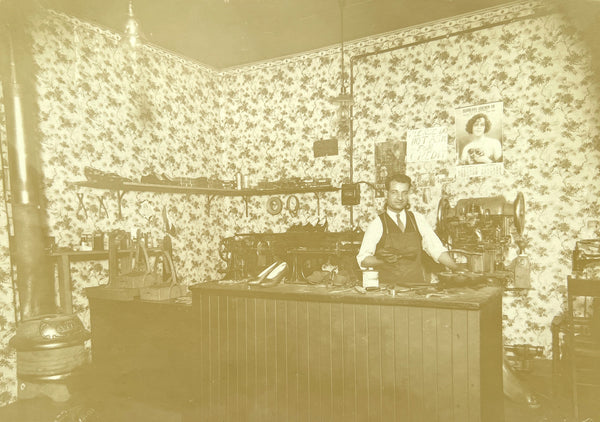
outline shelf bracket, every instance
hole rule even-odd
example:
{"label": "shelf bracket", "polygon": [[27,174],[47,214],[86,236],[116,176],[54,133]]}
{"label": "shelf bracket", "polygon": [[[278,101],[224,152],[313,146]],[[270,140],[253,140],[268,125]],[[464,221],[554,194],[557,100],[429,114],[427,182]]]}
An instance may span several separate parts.
{"label": "shelf bracket", "polygon": [[212,194],[207,196],[206,210],[207,216],[210,216],[210,209],[212,200],[217,196],[216,194]]}
{"label": "shelf bracket", "polygon": [[122,199],[126,191],[118,190],[117,192],[116,190],[118,202],[118,219],[121,220],[122,220]]}
{"label": "shelf bracket", "polygon": [[243,196],[243,199],[245,203],[245,216],[248,217],[248,196]]}

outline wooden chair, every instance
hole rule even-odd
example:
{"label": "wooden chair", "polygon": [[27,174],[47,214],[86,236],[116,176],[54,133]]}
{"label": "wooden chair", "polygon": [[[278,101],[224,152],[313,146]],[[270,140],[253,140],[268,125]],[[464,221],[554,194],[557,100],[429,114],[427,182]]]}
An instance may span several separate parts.
{"label": "wooden chair", "polygon": [[[567,327],[566,344],[568,364],[570,371],[570,384],[572,396],[573,413],[576,422],[580,422],[580,416],[589,417],[590,408],[582,412],[582,396],[593,398],[585,403],[590,406],[596,407],[595,412],[599,411],[598,401],[597,397],[600,392],[600,327],[598,323],[600,319],[600,310],[597,306],[600,302],[600,279],[586,279],[569,276],[567,280]],[[594,313],[593,306],[596,305],[596,312]]]}

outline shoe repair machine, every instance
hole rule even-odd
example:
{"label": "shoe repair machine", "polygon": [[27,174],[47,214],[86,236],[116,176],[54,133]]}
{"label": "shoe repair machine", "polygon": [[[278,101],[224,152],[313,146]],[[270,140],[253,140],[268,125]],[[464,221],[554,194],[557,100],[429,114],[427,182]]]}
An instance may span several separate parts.
{"label": "shoe repair machine", "polygon": [[[524,245],[521,237],[523,232],[525,220],[525,208],[524,197],[522,193],[518,193],[514,202],[509,202],[502,196],[461,199],[457,201],[456,206],[452,209],[447,198],[442,198],[438,206],[436,231],[441,240],[446,244],[454,258],[459,262],[466,263],[467,269],[471,272],[502,281],[514,280],[514,287],[523,288],[529,288],[529,261],[523,250]],[[514,266],[505,264],[509,247],[513,242],[513,227],[517,230],[515,240],[519,247],[519,255],[514,262]],[[450,273],[442,273],[441,277],[451,277]]]}
{"label": "shoe repair machine", "polygon": [[285,261],[291,270],[290,281],[308,280],[312,273],[328,265],[346,273],[351,280],[358,279],[359,270],[355,257],[361,245],[363,234],[361,230],[337,232],[327,232],[325,223],[321,224],[294,225],[282,233],[256,233],[240,234],[222,239],[219,248],[219,256],[226,264],[226,268],[222,271],[226,279],[239,280],[255,276],[275,261]]}

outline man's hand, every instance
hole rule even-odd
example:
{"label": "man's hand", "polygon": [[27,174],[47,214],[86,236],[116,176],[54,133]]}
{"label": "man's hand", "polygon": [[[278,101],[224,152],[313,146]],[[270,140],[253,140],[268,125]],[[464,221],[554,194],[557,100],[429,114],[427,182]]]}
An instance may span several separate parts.
{"label": "man's hand", "polygon": [[451,269],[456,272],[463,273],[470,272],[469,268],[467,263],[455,263],[456,267]]}
{"label": "man's hand", "polygon": [[449,252],[445,251],[438,258],[438,262],[443,265],[455,272],[459,272],[468,271],[467,264],[465,263],[457,263],[450,254]]}
{"label": "man's hand", "polygon": [[383,248],[377,253],[377,257],[387,263],[391,264],[395,263],[400,259],[409,259],[413,260],[417,257],[415,252],[405,251],[402,254],[398,249],[392,248]]}
{"label": "man's hand", "polygon": [[376,256],[380,259],[389,264],[392,264],[397,262],[399,257],[394,248],[384,248],[379,251],[379,252],[378,251]]}

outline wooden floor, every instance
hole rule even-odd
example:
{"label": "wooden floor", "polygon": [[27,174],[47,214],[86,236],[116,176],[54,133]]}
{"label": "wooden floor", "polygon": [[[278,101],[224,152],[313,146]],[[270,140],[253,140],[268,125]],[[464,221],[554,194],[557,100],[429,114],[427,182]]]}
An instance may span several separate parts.
{"label": "wooden floor", "polygon": [[[177,409],[171,409],[167,406],[156,403],[144,403],[130,398],[112,396],[106,393],[98,394],[92,387],[78,397],[74,394],[71,400],[65,403],[56,403],[47,398],[21,400],[0,409],[0,421],[21,422],[69,422],[73,421],[90,422],[195,422],[188,416],[188,412]],[[600,416],[586,411],[579,421],[573,419],[568,394],[559,390],[565,388],[559,381],[553,394],[550,360],[535,360],[532,365],[532,372],[519,374],[525,385],[529,387],[539,400],[541,406],[533,410],[525,404],[505,398],[505,422],[514,422],[600,422]],[[598,407],[599,398],[591,397],[583,405],[583,409],[590,409],[592,405]]]}

